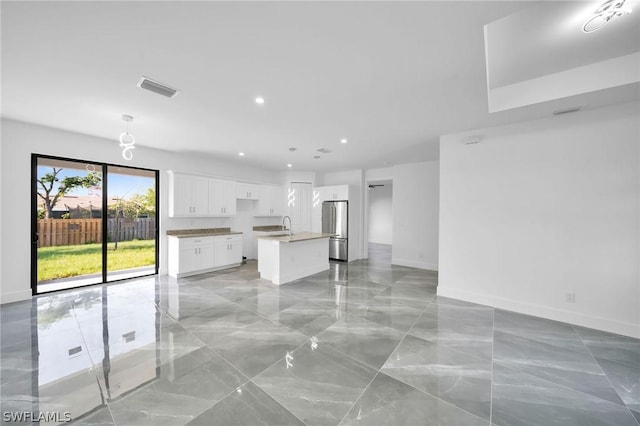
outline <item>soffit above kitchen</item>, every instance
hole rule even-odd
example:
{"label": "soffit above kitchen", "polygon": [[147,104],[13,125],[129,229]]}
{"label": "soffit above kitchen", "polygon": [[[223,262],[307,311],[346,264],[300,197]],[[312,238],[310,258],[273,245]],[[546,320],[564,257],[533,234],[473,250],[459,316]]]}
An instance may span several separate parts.
{"label": "soffit above kitchen", "polygon": [[[578,103],[594,107],[638,99],[638,93],[620,86],[490,114],[485,57],[484,26],[535,7],[539,3],[518,1],[418,2],[0,2],[2,49],[2,117],[112,139],[117,150],[119,133],[124,132],[123,113],[135,117],[129,128],[137,139],[135,156],[143,156],[147,147],[216,158],[274,170],[324,171],[382,167],[386,163],[398,164],[438,159],[439,135],[549,116],[552,111]],[[144,76],[179,90],[172,99],[139,88],[138,82]],[[331,153],[317,152],[326,147]]]}

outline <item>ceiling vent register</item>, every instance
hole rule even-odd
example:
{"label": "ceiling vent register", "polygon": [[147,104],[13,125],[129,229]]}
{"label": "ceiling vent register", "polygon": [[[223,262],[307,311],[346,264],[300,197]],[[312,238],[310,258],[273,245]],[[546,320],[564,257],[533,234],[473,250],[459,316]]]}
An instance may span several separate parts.
{"label": "ceiling vent register", "polygon": [[317,149],[317,153],[318,152],[325,154],[332,152],[329,149],[325,148],[319,148],[321,149]]}
{"label": "ceiling vent register", "polygon": [[171,98],[176,96],[179,91],[166,85],[162,83],[155,81],[143,76],[138,84],[139,87],[164,96]]}

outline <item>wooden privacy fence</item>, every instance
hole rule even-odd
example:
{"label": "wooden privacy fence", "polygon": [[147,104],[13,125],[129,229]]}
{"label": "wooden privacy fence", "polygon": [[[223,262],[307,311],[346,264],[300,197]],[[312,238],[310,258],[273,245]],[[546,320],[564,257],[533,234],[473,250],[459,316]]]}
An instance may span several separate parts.
{"label": "wooden privacy fence", "polygon": [[[102,242],[102,219],[38,219],[38,247],[72,245]],[[137,239],[143,240],[155,238],[156,218],[123,219],[109,218],[107,222],[108,241],[127,241]]]}

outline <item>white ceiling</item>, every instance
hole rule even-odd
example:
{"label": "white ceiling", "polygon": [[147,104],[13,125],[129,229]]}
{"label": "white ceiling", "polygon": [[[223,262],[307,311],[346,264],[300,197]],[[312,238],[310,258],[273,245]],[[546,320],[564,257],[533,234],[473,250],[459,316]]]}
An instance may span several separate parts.
{"label": "white ceiling", "polygon": [[[137,140],[136,156],[144,154],[144,146],[208,155],[277,170],[286,170],[286,163],[293,163],[293,170],[324,171],[382,167],[385,162],[399,163],[438,159],[438,135],[547,116],[560,107],[577,103],[594,107],[638,98],[638,90],[624,87],[494,114],[488,114],[483,25],[532,6],[523,2],[219,2],[2,2],[2,116],[115,140],[125,127],[121,114],[135,116],[130,128]],[[136,85],[142,74],[181,90],[172,100],[140,89]],[[315,160],[316,149],[324,147],[333,151]],[[260,107],[254,103],[255,96],[263,96],[267,102]],[[339,144],[342,137],[350,141],[345,145]]]}
{"label": "white ceiling", "polygon": [[558,2],[543,2],[513,14],[489,25],[487,32],[490,58],[489,63],[489,83],[492,88],[503,86],[633,53],[640,51],[640,0],[628,0],[624,4],[637,12],[615,18],[600,30],[587,34],[582,31],[582,26],[587,19],[592,16],[599,2],[562,1]]}

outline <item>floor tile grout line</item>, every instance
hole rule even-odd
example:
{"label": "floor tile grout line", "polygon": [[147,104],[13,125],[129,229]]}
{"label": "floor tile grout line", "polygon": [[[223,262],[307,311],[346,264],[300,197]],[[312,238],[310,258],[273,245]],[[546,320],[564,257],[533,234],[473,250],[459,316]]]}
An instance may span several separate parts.
{"label": "floor tile grout line", "polygon": [[[378,372],[388,376],[424,394],[434,398],[446,404],[484,421],[487,421],[476,414],[472,413],[465,409],[451,402],[445,400],[436,395],[430,393],[418,388],[411,384],[407,383],[391,374],[385,373],[382,369],[391,356],[408,336],[414,337],[424,341],[427,341],[420,338],[409,334],[410,330],[415,326],[422,316],[426,311],[429,305],[427,304],[423,309],[422,313],[418,316],[412,325],[407,331],[399,343],[396,347],[390,354],[386,361],[380,368]],[[456,349],[456,352],[460,352],[465,354],[471,356],[465,352],[460,351]],[[487,359],[480,358],[474,356],[474,358],[481,359],[484,361]],[[491,424],[490,420],[488,424]]]}
{"label": "floor tile grout line", "polygon": [[419,388],[409,383],[407,383],[391,374],[385,372],[381,370],[380,373],[388,376],[395,380],[396,380],[406,385],[419,392],[435,399],[445,404],[454,408],[467,414],[483,421],[483,422],[491,422],[481,417],[476,414],[469,411],[459,406],[452,402],[445,400],[440,397],[436,395]]}
{"label": "floor tile grout line", "polygon": [[[404,340],[408,334],[408,330],[412,328],[422,315],[426,309],[426,305],[420,314],[416,318],[412,326],[407,329],[403,336],[398,342],[394,348],[389,354],[381,366],[376,369],[376,372],[370,382],[365,387],[360,394],[354,401],[344,415],[336,425],[340,425],[362,397],[369,388],[375,379],[382,371],[382,369],[388,360],[390,356],[394,353]],[[344,354],[350,358],[349,356]],[[338,352],[342,353],[341,351]]]}
{"label": "floor tile grout line", "polygon": [[[84,344],[87,349],[87,355],[91,364],[91,372],[94,374],[98,372],[98,370],[91,354],[85,337],[79,322],[76,311],[75,306],[70,302],[66,302],[70,304],[76,324],[77,324],[80,335]],[[97,374],[94,376],[96,379],[96,384],[98,388],[101,398],[105,398],[103,403],[107,410],[115,426],[117,423],[113,412],[109,403],[109,396],[104,394],[108,394],[108,389],[102,390],[102,386],[100,382],[100,379]]]}
{"label": "floor tile grout line", "polygon": [[640,426],[640,422],[633,413],[623,398],[618,392],[610,378],[608,374],[604,370],[596,358],[582,338],[576,329],[574,325],[571,326],[580,341],[586,349],[589,354],[595,363],[602,372],[611,386],[614,391],[618,396],[624,405],[624,406],[629,412],[631,416],[636,422]]}
{"label": "floor tile grout line", "polygon": [[[300,421],[303,425],[308,426],[310,426],[306,422],[288,408],[265,390],[251,379],[248,381],[250,382],[257,387],[269,397],[289,413],[294,417]],[[262,370],[265,371],[267,370]]]}
{"label": "floor tile grout line", "polygon": [[559,383],[553,381],[539,376],[510,365],[508,365],[501,361],[495,361],[496,364],[505,369],[510,370],[526,375],[531,376],[538,380],[560,388],[574,392],[587,397],[594,398],[605,403],[611,404],[623,408],[627,408],[626,404],[622,405],[595,395],[584,392],[563,384]]}
{"label": "floor tile grout line", "polygon": [[[547,346],[549,346],[557,350],[558,349],[578,354],[585,354],[581,352],[574,349],[564,347],[551,344],[544,341],[535,339],[521,334],[518,334],[516,330],[509,330],[495,329],[494,332],[494,337],[496,332],[498,332],[506,334],[518,336],[520,338],[535,343],[539,345],[541,344]],[[581,339],[579,339],[581,344],[587,349],[589,356],[591,353],[587,347]]]}
{"label": "floor tile grout line", "polygon": [[338,426],[342,424],[342,423],[349,414],[355,407],[369,388],[375,379],[380,374],[380,370],[378,370],[373,376],[369,383],[365,386],[360,394],[354,401],[347,410],[345,414],[342,417],[336,424],[336,426]]}

